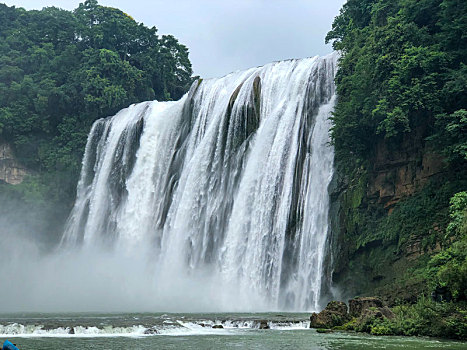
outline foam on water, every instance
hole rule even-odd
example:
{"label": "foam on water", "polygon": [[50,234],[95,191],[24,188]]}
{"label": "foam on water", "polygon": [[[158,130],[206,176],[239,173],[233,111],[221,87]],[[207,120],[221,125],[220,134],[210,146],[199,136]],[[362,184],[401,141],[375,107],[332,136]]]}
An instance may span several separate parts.
{"label": "foam on water", "polygon": [[[203,335],[212,334],[223,335],[236,334],[231,331],[240,330],[252,330],[260,328],[260,321],[244,320],[210,320],[188,321],[177,320],[168,324],[160,324],[150,327],[141,325],[137,325],[126,327],[102,326],[64,326],[51,329],[42,325],[25,325],[14,323],[4,325],[0,325],[0,337],[5,338],[22,337],[22,338],[45,337],[57,337],[61,338],[76,337],[92,338],[99,337],[136,337],[159,336],[163,335],[168,336],[178,336]],[[287,322],[280,322],[268,321],[268,325],[271,330],[290,330],[305,329],[309,327],[309,322],[305,321]],[[212,328],[217,325],[224,328]]]}

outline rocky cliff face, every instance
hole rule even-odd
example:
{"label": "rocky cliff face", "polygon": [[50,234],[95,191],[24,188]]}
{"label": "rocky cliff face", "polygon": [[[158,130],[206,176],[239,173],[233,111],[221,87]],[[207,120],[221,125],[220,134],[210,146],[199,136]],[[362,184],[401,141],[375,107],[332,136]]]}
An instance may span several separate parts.
{"label": "rocky cliff face", "polygon": [[444,171],[444,163],[442,157],[424,145],[421,136],[417,135],[414,139],[406,137],[401,144],[395,149],[390,147],[384,140],[380,140],[376,147],[376,154],[374,158],[373,166],[369,173],[367,191],[366,195],[369,200],[382,205],[391,213],[393,206],[403,198],[411,195],[424,186],[431,178],[440,174]]}
{"label": "rocky cliff face", "polygon": [[27,174],[26,168],[21,165],[17,160],[14,155],[13,151],[9,143],[5,142],[0,139],[0,181],[2,181],[14,185],[20,184],[24,179]]}
{"label": "rocky cliff face", "polygon": [[[350,298],[356,295],[369,295],[380,294],[389,302],[395,299],[411,299],[421,286],[418,281],[413,281],[413,286],[405,285],[399,290],[387,286],[395,285],[397,280],[426,253],[434,252],[440,246],[436,242],[428,246],[422,243],[422,237],[414,232],[401,240],[398,226],[394,228],[393,236],[389,237],[384,223],[393,213],[398,204],[414,196],[426,186],[431,180],[443,178],[445,166],[442,158],[427,146],[423,130],[416,130],[396,145],[391,145],[383,139],[375,143],[372,160],[367,166],[356,169],[352,175],[346,174],[339,170],[339,163],[331,188],[331,248],[328,261],[328,271],[332,286],[329,290],[333,297],[341,297]],[[437,224],[433,224],[432,231],[441,230]]]}

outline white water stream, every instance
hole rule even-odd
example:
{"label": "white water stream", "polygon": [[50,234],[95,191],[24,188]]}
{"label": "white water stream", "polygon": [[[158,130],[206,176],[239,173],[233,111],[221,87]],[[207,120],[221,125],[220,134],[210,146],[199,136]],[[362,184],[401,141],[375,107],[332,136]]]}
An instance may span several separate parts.
{"label": "white water stream", "polygon": [[220,310],[318,310],[322,282],[324,253],[328,230],[329,186],[333,169],[333,150],[329,143],[330,114],[335,100],[334,81],[336,59],[334,55],[278,62],[228,75],[222,78],[195,82],[187,95],[177,102],[147,102],[131,106],[110,118],[99,120],[94,124],[87,143],[75,206],[69,219],[62,243],[63,250],[72,247],[107,247],[126,257],[146,257],[154,287],[153,298],[177,298],[194,294],[193,303],[204,296]]}

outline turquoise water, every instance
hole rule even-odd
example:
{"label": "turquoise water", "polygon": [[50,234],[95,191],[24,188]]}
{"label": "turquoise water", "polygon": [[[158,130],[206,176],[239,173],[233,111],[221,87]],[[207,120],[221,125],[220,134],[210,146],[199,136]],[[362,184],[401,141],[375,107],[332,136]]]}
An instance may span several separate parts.
{"label": "turquoise water", "polygon": [[[462,342],[412,337],[380,337],[344,332],[336,332],[328,334],[319,334],[314,330],[306,328],[308,314],[270,314],[87,314],[64,314],[6,315],[0,316],[0,341],[7,339],[17,344],[21,350],[70,349],[233,349],[347,349],[351,350],[356,349],[467,349],[467,344]],[[258,329],[266,321],[270,329]],[[214,324],[225,328],[211,328]]]}
{"label": "turquoise water", "polygon": [[17,338],[12,340],[23,350],[34,349],[38,350],[53,349],[161,349],[289,349],[402,349],[467,349],[466,344],[451,342],[413,338],[381,337],[374,337],[340,333],[328,334],[319,334],[312,330],[306,331],[302,330],[284,331],[266,330],[260,331],[234,331],[227,335],[168,336],[158,335],[140,338],[113,337],[103,338]]}

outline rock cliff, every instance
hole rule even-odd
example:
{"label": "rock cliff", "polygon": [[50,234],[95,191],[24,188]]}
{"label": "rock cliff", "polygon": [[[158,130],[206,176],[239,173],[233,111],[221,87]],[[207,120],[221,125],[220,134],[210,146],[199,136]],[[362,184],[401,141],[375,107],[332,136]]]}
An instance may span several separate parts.
{"label": "rock cliff", "polygon": [[418,195],[428,184],[438,181],[442,183],[445,176],[445,165],[441,156],[427,145],[424,130],[417,130],[400,141],[397,145],[391,144],[382,139],[375,143],[373,155],[369,163],[356,169],[350,174],[345,172],[337,166],[336,174],[331,185],[331,247],[327,264],[329,277],[332,282],[329,288],[329,296],[340,298],[350,298],[356,295],[382,295],[385,300],[390,303],[396,299],[412,300],[424,285],[415,279],[404,285],[398,285],[397,280],[426,253],[431,253],[439,250],[439,243],[434,239],[428,244],[425,237],[434,236],[442,231],[441,224],[434,222],[436,218],[426,218],[433,220],[429,229],[421,227],[422,233],[414,231],[407,234],[401,231],[401,227],[395,227],[394,223],[387,224],[387,220],[404,221],[418,220],[408,214],[402,219],[393,216],[393,211],[409,199]]}
{"label": "rock cliff", "polygon": [[0,181],[2,181],[14,185],[20,184],[28,173],[25,167],[20,164],[15,157],[14,153],[10,144],[0,139]]}
{"label": "rock cliff", "polygon": [[366,195],[369,200],[381,204],[391,213],[393,207],[403,198],[411,195],[424,186],[431,178],[444,172],[444,165],[443,158],[433,150],[426,145],[423,139],[423,133],[416,131],[412,137],[405,137],[397,147],[393,147],[381,138],[377,144],[372,166],[369,171],[368,184]]}

